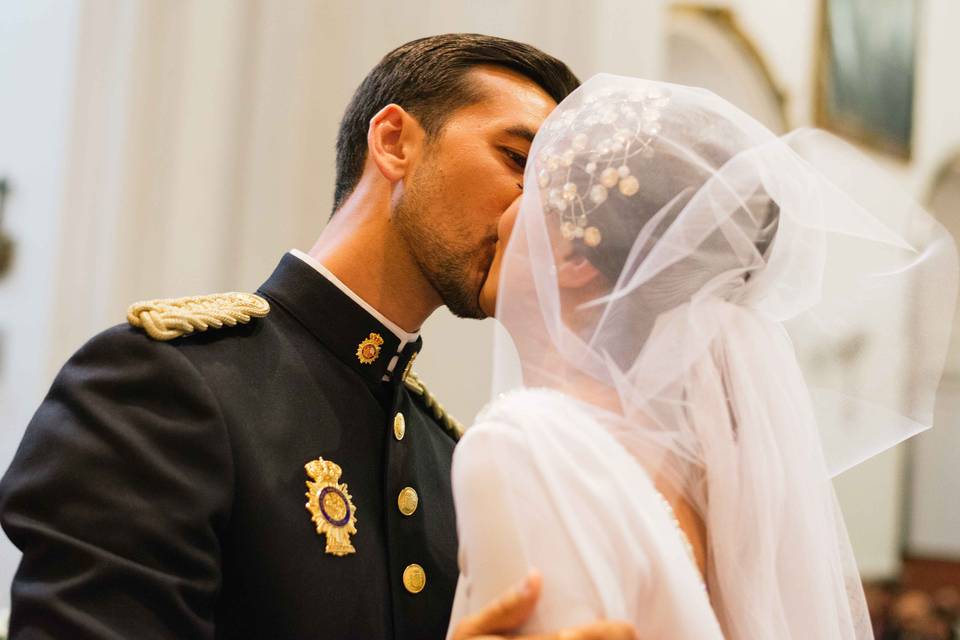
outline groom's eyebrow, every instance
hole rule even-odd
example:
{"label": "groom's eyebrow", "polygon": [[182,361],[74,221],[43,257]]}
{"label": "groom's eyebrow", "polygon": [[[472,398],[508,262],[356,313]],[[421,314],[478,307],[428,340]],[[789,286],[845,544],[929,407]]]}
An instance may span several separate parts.
{"label": "groom's eyebrow", "polygon": [[518,137],[530,143],[533,142],[536,132],[528,127],[521,125],[514,125],[506,129],[505,133],[511,136]]}

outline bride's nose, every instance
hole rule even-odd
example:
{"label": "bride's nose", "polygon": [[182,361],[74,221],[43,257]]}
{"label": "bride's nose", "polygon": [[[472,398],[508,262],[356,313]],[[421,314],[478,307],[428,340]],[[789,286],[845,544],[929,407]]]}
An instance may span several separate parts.
{"label": "bride's nose", "polygon": [[498,225],[498,240],[501,244],[505,245],[511,234],[519,212],[522,195],[516,198],[503,214],[500,219]]}

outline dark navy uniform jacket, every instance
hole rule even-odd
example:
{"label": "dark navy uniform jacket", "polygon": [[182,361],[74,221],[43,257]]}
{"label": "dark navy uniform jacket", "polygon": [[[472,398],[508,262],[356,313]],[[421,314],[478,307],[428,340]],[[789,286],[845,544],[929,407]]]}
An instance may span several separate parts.
{"label": "dark navy uniform jacket", "polygon": [[[0,484],[0,520],[7,535],[24,553],[12,587],[11,638],[210,638],[427,639],[444,637],[457,577],[455,519],[449,478],[454,439],[400,379],[422,341],[405,346],[390,381],[382,380],[401,340],[305,262],[288,253],[258,293],[270,302],[270,315],[244,324],[158,343],[130,326],[117,326],[92,339],[67,362],[31,422],[13,462]],[[350,539],[356,552],[340,557],[330,554],[307,509],[305,464],[320,457],[338,464],[355,508],[357,532]],[[357,346],[373,332],[383,337],[382,355],[370,365],[360,362]]]}

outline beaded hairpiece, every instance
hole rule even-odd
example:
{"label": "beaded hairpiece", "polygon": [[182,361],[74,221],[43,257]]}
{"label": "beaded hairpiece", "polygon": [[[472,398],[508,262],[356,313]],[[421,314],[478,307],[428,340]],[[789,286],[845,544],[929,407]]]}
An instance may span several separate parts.
{"label": "beaded hairpiece", "polygon": [[[580,105],[558,114],[545,126],[549,141],[538,155],[537,178],[548,211],[557,212],[560,219],[562,236],[567,239],[581,239],[587,246],[596,247],[602,242],[602,232],[590,223],[590,214],[608,199],[611,190],[617,188],[623,196],[631,197],[640,191],[640,181],[632,174],[627,161],[637,155],[649,160],[654,154],[653,142],[660,132],[662,111],[671,100],[664,89],[655,87],[644,91],[627,92],[608,89],[586,96]],[[574,179],[576,171],[585,175],[586,188],[581,191]],[[579,130],[572,138],[567,134]],[[598,142],[590,146],[591,139]]]}

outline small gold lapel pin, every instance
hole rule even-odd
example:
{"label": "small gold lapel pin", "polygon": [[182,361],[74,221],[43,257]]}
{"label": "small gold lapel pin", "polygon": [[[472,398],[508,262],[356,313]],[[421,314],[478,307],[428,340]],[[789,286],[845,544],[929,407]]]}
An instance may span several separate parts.
{"label": "small gold lapel pin", "polygon": [[362,364],[369,365],[373,363],[378,359],[384,340],[378,333],[370,333],[370,335],[359,344],[356,354],[359,360]]}
{"label": "small gold lapel pin", "polygon": [[313,481],[306,481],[308,501],[305,506],[312,516],[311,520],[316,526],[317,533],[325,535],[326,541],[325,553],[341,557],[356,552],[350,540],[350,536],[357,533],[356,522],[356,510],[346,484],[339,483],[342,470],[338,465],[321,457],[306,464],[304,468]]}

